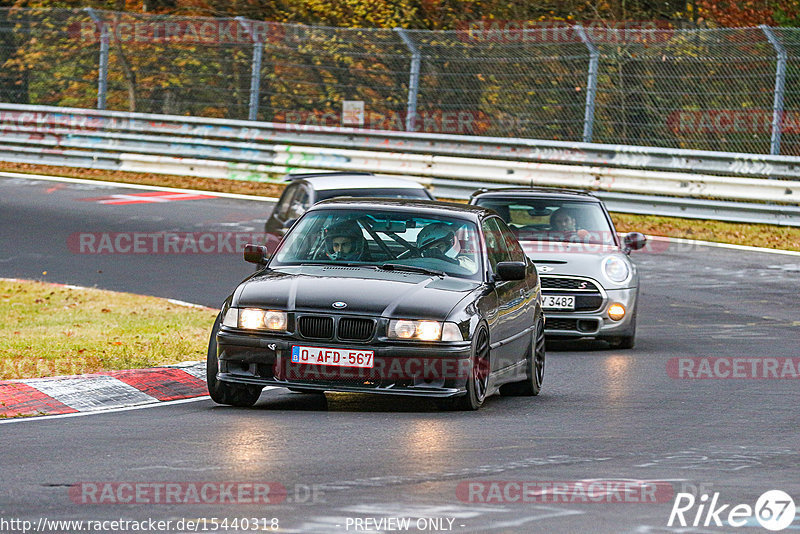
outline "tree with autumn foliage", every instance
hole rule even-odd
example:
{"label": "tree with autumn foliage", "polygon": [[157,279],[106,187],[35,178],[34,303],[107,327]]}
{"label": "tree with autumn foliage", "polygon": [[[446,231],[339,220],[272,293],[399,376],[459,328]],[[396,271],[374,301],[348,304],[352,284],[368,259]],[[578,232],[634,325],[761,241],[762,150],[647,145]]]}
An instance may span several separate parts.
{"label": "tree with autumn foliage", "polygon": [[[579,140],[583,134],[588,58],[587,46],[572,32],[570,39],[547,42],[547,32],[529,42],[518,41],[520,22],[536,28],[609,27],[654,23],[656,28],[798,25],[798,7],[790,0],[365,0],[89,0],[111,33],[108,79],[108,109],[236,118],[247,118],[253,54],[260,45],[237,34],[260,25],[264,30],[258,119],[285,122],[290,114],[310,123],[334,124],[345,100],[363,100],[380,127],[403,128],[412,51],[393,28],[405,28],[422,55],[418,112],[432,114],[467,112],[467,120],[482,122],[478,133]],[[602,57],[595,115],[595,140],[633,144],[668,143],[697,147],[699,142],[737,143],[724,135],[699,140],[693,131],[682,137],[665,127],[665,119],[673,110],[752,108],[770,108],[774,56],[760,29],[704,36],[696,32],[638,35],[634,40],[598,41]],[[12,9],[0,12],[0,61],[0,93],[5,101],[95,107],[101,32],[84,10],[87,1],[14,0]],[[796,74],[789,65],[787,88],[794,87]],[[473,26],[486,29],[475,36],[463,30]],[[210,40],[202,37],[206,24],[214,28]],[[763,141],[741,138],[755,146]],[[446,30],[431,33],[414,30]]]}

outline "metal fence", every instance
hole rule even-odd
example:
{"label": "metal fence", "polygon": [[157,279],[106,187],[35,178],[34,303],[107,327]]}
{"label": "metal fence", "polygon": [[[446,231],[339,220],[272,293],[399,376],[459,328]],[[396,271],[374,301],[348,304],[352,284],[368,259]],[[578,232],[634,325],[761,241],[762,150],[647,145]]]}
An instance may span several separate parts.
{"label": "metal fence", "polygon": [[[336,126],[352,118],[366,128],[682,148],[747,153],[800,155],[800,28],[605,30],[569,26],[498,31],[469,27],[454,31],[436,31],[317,27],[235,19],[168,17],[106,11],[55,9],[1,9],[0,14],[0,101],[6,102]],[[357,103],[344,110],[344,101]]]}

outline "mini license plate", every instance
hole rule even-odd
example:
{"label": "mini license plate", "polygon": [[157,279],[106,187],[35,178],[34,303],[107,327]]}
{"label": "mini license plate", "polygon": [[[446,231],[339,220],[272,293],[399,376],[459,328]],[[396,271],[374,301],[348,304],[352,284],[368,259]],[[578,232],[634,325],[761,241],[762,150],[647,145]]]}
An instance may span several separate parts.
{"label": "mini license plate", "polygon": [[546,295],[543,295],[543,303],[542,305],[543,309],[564,310],[575,310],[575,296]]}
{"label": "mini license plate", "polygon": [[350,349],[319,347],[299,346],[292,346],[291,359],[293,363],[312,365],[325,365],[343,367],[366,368],[373,368],[374,364],[374,352],[367,350]]}

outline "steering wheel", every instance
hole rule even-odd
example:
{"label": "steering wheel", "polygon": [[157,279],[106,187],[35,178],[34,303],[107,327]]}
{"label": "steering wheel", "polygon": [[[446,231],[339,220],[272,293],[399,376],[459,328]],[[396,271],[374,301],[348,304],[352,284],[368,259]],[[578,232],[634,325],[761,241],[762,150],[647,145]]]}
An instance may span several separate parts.
{"label": "steering wheel", "polygon": [[445,255],[442,251],[437,248],[433,248],[421,252],[422,257],[425,258],[437,259],[443,261],[453,264],[460,265],[458,260]]}

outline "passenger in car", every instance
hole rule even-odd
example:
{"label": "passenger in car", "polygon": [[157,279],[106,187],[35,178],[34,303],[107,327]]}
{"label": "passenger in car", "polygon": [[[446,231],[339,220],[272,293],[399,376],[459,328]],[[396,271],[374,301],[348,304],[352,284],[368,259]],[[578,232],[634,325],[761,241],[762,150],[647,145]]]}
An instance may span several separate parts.
{"label": "passenger in car", "polygon": [[434,258],[460,265],[471,272],[476,272],[477,268],[477,262],[473,254],[464,253],[460,253],[454,230],[446,223],[432,223],[423,228],[420,232],[417,238],[417,245],[423,257]]}

